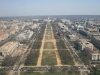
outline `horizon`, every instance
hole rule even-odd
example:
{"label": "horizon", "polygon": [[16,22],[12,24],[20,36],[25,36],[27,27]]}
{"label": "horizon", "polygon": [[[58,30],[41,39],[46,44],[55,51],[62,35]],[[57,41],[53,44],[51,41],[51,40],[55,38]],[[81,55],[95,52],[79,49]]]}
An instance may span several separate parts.
{"label": "horizon", "polygon": [[31,16],[31,15],[33,16],[44,15],[42,16],[47,15],[100,15],[100,7],[99,9],[100,5],[100,0],[86,0],[82,1],[78,0],[71,1],[73,0],[35,0],[31,1],[27,0],[15,0],[17,1],[11,0],[1,0],[0,3],[0,17],[4,17],[19,16]]}
{"label": "horizon", "polygon": [[50,17],[54,16],[52,17],[57,16],[98,16],[99,18],[100,15],[27,15],[23,16],[4,16],[0,17],[1,18],[8,18],[12,17],[10,18],[17,17],[43,17],[48,16],[46,17]]}

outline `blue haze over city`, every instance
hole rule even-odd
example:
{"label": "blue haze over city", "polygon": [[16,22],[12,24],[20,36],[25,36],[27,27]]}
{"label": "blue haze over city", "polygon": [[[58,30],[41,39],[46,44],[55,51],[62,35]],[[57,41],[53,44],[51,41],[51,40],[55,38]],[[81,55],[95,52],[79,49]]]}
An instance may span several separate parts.
{"label": "blue haze over city", "polygon": [[42,15],[100,15],[100,0],[0,0],[0,17],[11,16],[27,16]]}

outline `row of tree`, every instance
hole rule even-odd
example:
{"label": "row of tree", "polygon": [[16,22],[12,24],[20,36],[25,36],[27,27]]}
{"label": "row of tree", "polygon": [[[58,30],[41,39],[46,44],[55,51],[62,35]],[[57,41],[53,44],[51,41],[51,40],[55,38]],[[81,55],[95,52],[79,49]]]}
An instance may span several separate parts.
{"label": "row of tree", "polygon": [[30,52],[26,59],[25,64],[26,66],[30,66],[38,64],[37,63],[37,62],[39,55],[39,51],[30,51]]}
{"label": "row of tree", "polygon": [[58,23],[54,21],[55,22],[51,22],[52,27],[55,39],[60,39],[60,36],[56,33],[58,33],[57,27]]}
{"label": "row of tree", "polygon": [[63,40],[61,39],[60,39],[56,41],[57,47],[59,49],[66,49],[66,47]]}
{"label": "row of tree", "polygon": [[79,52],[78,54],[82,61],[85,65],[90,65],[91,63],[90,57],[86,52],[82,51],[83,52]]}
{"label": "row of tree", "polygon": [[40,30],[40,34],[39,32],[37,36],[36,35],[36,40],[42,40],[43,38],[44,32],[46,25],[47,24],[43,24],[40,26],[42,26]]}
{"label": "row of tree", "polygon": [[42,42],[40,41],[35,41],[33,45],[32,49],[40,49],[41,45]]}
{"label": "row of tree", "polygon": [[34,43],[32,47],[32,49],[28,55],[24,64],[27,66],[32,66],[37,64],[37,62],[39,55],[39,50],[41,46],[42,42],[41,41],[43,38],[44,31],[46,26],[46,23],[43,23],[41,26],[40,32],[38,33],[37,33],[35,42]]}
{"label": "row of tree", "polygon": [[100,75],[100,69],[99,69],[96,67],[92,67],[92,69],[88,75]]}
{"label": "row of tree", "polygon": [[14,66],[17,61],[18,61],[20,56],[15,56],[13,57],[9,55],[5,57],[1,65],[2,66]]}
{"label": "row of tree", "polygon": [[0,70],[0,75],[7,75],[9,73],[5,72],[1,72]]}

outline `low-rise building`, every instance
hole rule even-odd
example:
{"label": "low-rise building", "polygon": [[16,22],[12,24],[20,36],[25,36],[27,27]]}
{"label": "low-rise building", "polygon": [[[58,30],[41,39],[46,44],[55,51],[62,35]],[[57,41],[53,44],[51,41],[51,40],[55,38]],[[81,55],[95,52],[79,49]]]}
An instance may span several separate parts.
{"label": "low-rise building", "polygon": [[100,50],[100,36],[93,36],[92,38],[91,36],[91,41],[94,45],[96,47]]}
{"label": "low-rise building", "polygon": [[79,33],[86,36],[90,35],[90,32],[85,30],[79,30]]}
{"label": "low-rise building", "polygon": [[68,30],[68,27],[62,23],[58,23],[59,26],[61,30],[65,32],[66,31]]}
{"label": "low-rise building", "polygon": [[93,49],[94,45],[93,47],[93,43],[92,45],[89,41],[88,43],[85,39],[77,39],[75,43],[77,48],[80,50],[84,50],[85,47],[89,47],[89,48]]}
{"label": "low-rise building", "polygon": [[76,39],[76,43],[75,41],[76,46],[78,49],[83,51],[83,50],[90,56],[91,60],[94,60],[92,61],[97,60],[95,61],[100,60],[100,51],[96,50],[94,50],[94,48],[93,44],[90,44],[92,43],[85,41],[87,40],[82,39],[78,39],[77,41]]}
{"label": "low-rise building", "polygon": [[0,31],[0,41],[2,41],[8,38],[9,36],[9,34],[8,33],[4,31]]}
{"label": "low-rise building", "polygon": [[84,30],[84,26],[79,25],[75,25],[74,28],[76,30]]}
{"label": "low-rise building", "polygon": [[33,31],[27,30],[25,30],[25,31],[18,35],[16,38],[17,41],[22,42],[24,40],[29,40],[33,34]]}
{"label": "low-rise building", "polygon": [[85,52],[90,56],[91,60],[100,60],[100,52],[98,51],[96,51],[88,47],[84,48]]}
{"label": "low-rise building", "polygon": [[41,25],[38,23],[37,24],[31,25],[30,28],[33,29],[37,28]]}
{"label": "low-rise building", "polygon": [[98,32],[100,30],[96,27],[92,27],[90,28],[86,28],[87,31],[92,32]]}
{"label": "low-rise building", "polygon": [[88,28],[88,27],[83,30],[79,30],[80,33],[86,36],[99,35],[100,35],[99,30],[97,27],[90,27]]}
{"label": "low-rise building", "polygon": [[73,35],[68,35],[68,38],[73,41],[75,41],[77,39],[76,35],[72,34]]}
{"label": "low-rise building", "polygon": [[18,49],[19,43],[17,42],[9,42],[0,47],[0,59],[2,59],[8,55],[11,55],[14,51],[17,47]]}

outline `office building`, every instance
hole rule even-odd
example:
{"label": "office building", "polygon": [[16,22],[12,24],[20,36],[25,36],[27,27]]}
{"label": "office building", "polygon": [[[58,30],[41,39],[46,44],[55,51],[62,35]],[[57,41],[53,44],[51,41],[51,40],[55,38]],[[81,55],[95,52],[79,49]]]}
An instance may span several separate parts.
{"label": "office building", "polygon": [[90,56],[91,60],[100,60],[100,51],[95,51],[95,50],[88,47],[84,48],[84,51]]}
{"label": "office building", "polygon": [[93,43],[92,45],[89,41],[88,43],[85,39],[77,39],[75,43],[77,48],[80,50],[84,50],[85,47],[89,47],[89,48],[93,49],[94,45],[93,47]]}
{"label": "office building", "polygon": [[92,38],[91,36],[91,41],[94,45],[96,47],[100,50],[100,36],[93,36]]}

